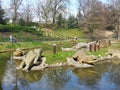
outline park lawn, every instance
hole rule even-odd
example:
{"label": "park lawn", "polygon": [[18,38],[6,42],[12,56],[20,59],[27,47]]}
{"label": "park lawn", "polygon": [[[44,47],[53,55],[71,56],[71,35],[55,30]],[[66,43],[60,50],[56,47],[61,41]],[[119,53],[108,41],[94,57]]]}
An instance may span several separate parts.
{"label": "park lawn", "polygon": [[7,50],[19,48],[30,48],[39,46],[40,45],[35,43],[29,42],[23,42],[13,43],[5,42],[1,42],[0,45],[0,50]]}
{"label": "park lawn", "polygon": [[52,30],[53,36],[54,37],[58,37],[63,39],[67,39],[74,38],[75,37],[82,38],[86,35],[82,33],[81,30],[77,29],[58,29],[56,30]]}
{"label": "park lawn", "polygon": [[65,40],[61,41],[54,41],[40,42],[19,42],[15,43],[5,42],[0,42],[0,50],[10,50],[11,49],[22,48],[20,49],[25,48],[33,48],[37,47],[41,48],[45,51],[50,50],[52,50],[53,46],[53,44],[56,44],[57,50],[60,50],[62,46],[63,47],[71,47],[77,43],[80,41],[78,41],[74,42],[70,40],[68,41],[69,40],[63,41]]}
{"label": "park lawn", "polygon": [[112,50],[112,48],[116,49],[120,49],[120,43],[115,43],[111,45],[110,47]]}

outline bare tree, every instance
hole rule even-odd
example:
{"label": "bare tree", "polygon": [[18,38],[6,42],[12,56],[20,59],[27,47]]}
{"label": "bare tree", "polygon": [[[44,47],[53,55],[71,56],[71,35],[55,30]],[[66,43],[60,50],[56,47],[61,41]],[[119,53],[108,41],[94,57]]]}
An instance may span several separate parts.
{"label": "bare tree", "polygon": [[32,6],[32,2],[29,2],[29,0],[26,0],[23,6],[22,12],[21,13],[21,17],[26,21],[26,25],[30,25],[31,22],[33,22],[33,17],[34,19],[33,15],[34,17],[34,11],[33,13],[34,10]]}
{"label": "bare tree", "polygon": [[61,13],[65,12],[65,11],[67,7],[66,8],[66,3],[70,1],[68,0],[50,0],[52,6],[51,6],[52,20],[52,21],[54,25],[56,21],[56,17]]}
{"label": "bare tree", "polygon": [[[79,21],[79,25],[82,26],[83,26],[84,23],[86,23],[86,20],[88,16],[87,17],[87,13],[89,8],[89,0],[78,0],[78,14],[77,14]],[[82,22],[81,23],[81,21],[82,21]]]}
{"label": "bare tree", "polygon": [[45,0],[43,4],[42,2],[41,9],[42,7],[41,13],[42,17],[45,21],[45,24],[47,24],[49,19],[50,19],[51,13],[51,1],[50,0],[46,0],[46,2]]}
{"label": "bare tree", "polygon": [[27,24],[30,24],[28,23],[32,22],[32,11],[31,6],[28,2],[25,9],[25,13],[24,11],[25,15]]}
{"label": "bare tree", "polygon": [[120,39],[120,0],[108,0],[108,8],[110,12],[109,16],[110,14],[111,18],[112,16],[110,24],[114,26],[115,28],[116,26],[117,34],[118,39]]}
{"label": "bare tree", "polygon": [[83,0],[85,1],[81,0],[78,0],[79,4],[79,6],[78,11],[79,9],[78,13],[78,17],[81,19],[83,20],[81,20],[83,24],[87,25],[92,24],[94,24],[95,28],[96,27],[104,25],[105,21],[105,15],[104,17],[105,13],[105,7],[103,3],[98,0]]}
{"label": "bare tree", "polygon": [[109,5],[116,9],[119,9],[120,5],[120,0],[106,0],[108,1],[108,5]]}
{"label": "bare tree", "polygon": [[38,19],[39,25],[41,21],[42,16],[41,18],[41,15],[42,7],[41,9],[42,5],[42,0],[35,0],[35,3],[34,10],[36,14],[36,16]]}
{"label": "bare tree", "polygon": [[105,19],[106,14],[106,10],[105,3],[104,5],[101,1],[97,0],[78,0],[79,7],[78,8],[79,12],[78,10],[79,25],[80,24],[79,26],[86,27],[87,31],[88,30],[91,37],[93,40],[96,36],[96,33],[94,33],[98,30],[104,29],[104,28],[106,24],[106,17]]}
{"label": "bare tree", "polygon": [[41,18],[44,20],[45,20],[45,24],[47,24],[49,20],[51,20],[53,25],[55,24],[57,16],[61,13],[65,12],[65,11],[67,7],[66,8],[66,3],[70,1],[68,0],[41,0],[43,1],[38,0],[36,4],[36,11],[38,18],[39,16],[39,22]]}
{"label": "bare tree", "polygon": [[23,0],[11,0],[10,4],[11,8],[13,11],[13,24],[15,25],[17,22],[18,10],[20,6],[21,5]]}
{"label": "bare tree", "polygon": [[89,0],[78,0],[79,8],[78,6],[79,13],[80,13],[85,17],[87,10],[88,12],[89,4]]}
{"label": "bare tree", "polygon": [[38,19],[39,24],[45,21],[45,25],[47,25],[49,20],[50,20],[51,16],[51,10],[52,12],[51,7],[52,5],[50,0],[36,0],[35,5],[35,10],[34,10]]}

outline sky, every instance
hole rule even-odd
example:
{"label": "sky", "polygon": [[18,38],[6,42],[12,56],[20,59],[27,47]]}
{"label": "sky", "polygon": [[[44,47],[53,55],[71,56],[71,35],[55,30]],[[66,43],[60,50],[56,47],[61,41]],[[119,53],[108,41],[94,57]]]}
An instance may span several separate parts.
{"label": "sky", "polygon": [[2,6],[4,8],[8,6],[6,5],[8,5],[10,0],[1,0]]}
{"label": "sky", "polygon": [[70,0],[70,6],[69,6],[71,14],[76,15],[77,13],[78,3],[77,5],[77,0]]}

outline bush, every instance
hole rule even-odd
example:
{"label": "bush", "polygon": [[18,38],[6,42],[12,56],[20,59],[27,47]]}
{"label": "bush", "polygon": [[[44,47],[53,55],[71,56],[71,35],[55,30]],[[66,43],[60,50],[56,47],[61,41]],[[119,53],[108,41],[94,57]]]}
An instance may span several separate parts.
{"label": "bush", "polygon": [[25,26],[25,22],[26,23],[24,19],[22,18],[21,17],[18,21],[18,25],[23,26]]}
{"label": "bush", "polygon": [[75,16],[70,15],[67,21],[67,28],[70,29],[78,28],[78,22],[77,18],[73,17]]}
{"label": "bush", "polygon": [[82,29],[82,33],[87,34],[89,34],[89,30],[88,29],[84,29],[83,31]]}
{"label": "bush", "polygon": [[108,25],[107,24],[106,29],[111,31],[114,30],[115,30],[115,26],[113,25]]}
{"label": "bush", "polygon": [[43,35],[41,30],[37,31],[35,28],[24,26],[19,26],[5,25],[0,25],[0,32],[20,32],[21,31],[31,33],[33,34],[42,36]]}

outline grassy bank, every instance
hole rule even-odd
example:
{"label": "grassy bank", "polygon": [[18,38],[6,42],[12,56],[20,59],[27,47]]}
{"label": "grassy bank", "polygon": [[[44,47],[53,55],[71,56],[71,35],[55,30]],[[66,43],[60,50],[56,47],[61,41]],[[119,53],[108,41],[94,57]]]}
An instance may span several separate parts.
{"label": "grassy bank", "polygon": [[108,51],[108,48],[110,47],[105,47],[107,48],[102,48],[98,51],[94,52],[88,52],[88,54],[90,54],[94,55],[98,57],[101,56],[105,56]]}
{"label": "grassy bank", "polygon": [[68,41],[57,41],[51,42],[53,41],[45,42],[20,42],[14,43],[4,42],[0,42],[0,50],[6,50],[20,48],[30,48],[39,47],[43,49],[45,51],[47,51],[52,50],[53,46],[53,44],[56,44],[58,52],[61,48],[62,47],[71,47],[77,43],[78,42],[80,41],[73,42],[70,40],[66,40]]}
{"label": "grassy bank", "polygon": [[59,37],[65,39],[74,38],[75,37],[82,38],[86,37],[85,36],[84,32],[83,34],[81,30],[77,29],[66,29],[68,30],[64,29],[57,29],[59,30],[55,30],[51,33],[53,33],[53,38],[56,34],[56,37]]}
{"label": "grassy bank", "polygon": [[0,42],[8,42],[9,40],[9,36],[12,35],[14,39],[15,38],[18,42],[31,42],[36,41],[34,42],[38,41],[36,42],[43,41],[54,41],[59,40],[70,39],[74,37],[83,38],[86,36],[82,33],[82,31],[78,29],[60,29],[54,30],[43,28],[44,29],[39,28],[33,29],[35,28],[29,27],[16,26],[8,25],[0,25]]}

